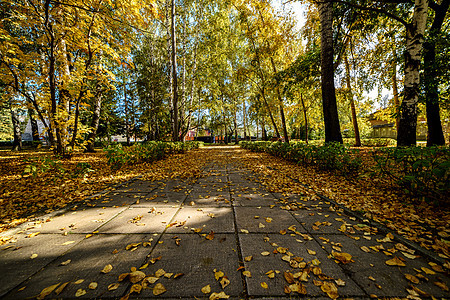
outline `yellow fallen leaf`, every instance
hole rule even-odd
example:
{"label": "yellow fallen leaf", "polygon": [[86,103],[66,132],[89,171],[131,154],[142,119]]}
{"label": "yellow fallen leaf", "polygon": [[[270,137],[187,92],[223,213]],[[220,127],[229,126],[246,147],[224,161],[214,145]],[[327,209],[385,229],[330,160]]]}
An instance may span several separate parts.
{"label": "yellow fallen leaf", "polygon": [[224,288],[226,287],[230,284],[230,280],[225,276],[220,280],[220,283],[222,287],[222,289],[226,289]]}
{"label": "yellow fallen leaf", "polygon": [[133,284],[130,290],[130,294],[133,293],[138,293],[138,294],[140,293],[142,289],[142,285],[138,284]]}
{"label": "yellow fallen leaf", "polygon": [[346,282],[345,281],[341,279],[337,279],[336,281],[335,279],[335,283],[339,286],[345,286]]}
{"label": "yellow fallen leaf", "polygon": [[447,285],[443,282],[433,282],[435,285],[439,287],[443,290],[447,292],[449,291],[449,289]]}
{"label": "yellow fallen leaf", "polygon": [[102,273],[106,274],[107,273],[108,273],[113,269],[112,265],[109,264],[105,266],[101,272]]}
{"label": "yellow fallen leaf", "polygon": [[213,240],[214,238],[214,231],[211,231],[205,238],[208,240]]}
{"label": "yellow fallen leaf", "polygon": [[251,272],[249,271],[245,271],[244,270],[243,275],[247,277],[252,277],[251,274]]}
{"label": "yellow fallen leaf", "polygon": [[261,287],[265,289],[268,289],[268,284],[265,282],[261,282]]}
{"label": "yellow fallen leaf", "polygon": [[265,219],[267,223],[271,223],[273,219],[269,217],[265,218]]}
{"label": "yellow fallen leaf", "polygon": [[215,279],[218,281],[218,280],[224,276],[224,273],[222,271],[218,271],[214,270]]}
{"label": "yellow fallen leaf", "polygon": [[345,264],[349,263],[353,261],[351,255],[347,253],[341,253],[333,251],[332,252],[333,257],[339,261],[340,262],[344,264]]}
{"label": "yellow fallen leaf", "polygon": [[91,237],[94,235],[92,234],[87,234],[85,237],[86,239]]}
{"label": "yellow fallen leaf", "polygon": [[275,272],[272,270],[269,271],[265,273],[268,277],[272,279],[275,278]]}
{"label": "yellow fallen leaf", "polygon": [[68,241],[62,244],[63,245],[68,245],[76,242],[74,241]]}
{"label": "yellow fallen leaf", "polygon": [[75,280],[74,284],[80,284],[84,282],[84,279],[80,279],[76,281]]}
{"label": "yellow fallen leaf", "polygon": [[147,268],[149,264],[147,263],[145,264],[139,268],[139,270],[146,269]]}
{"label": "yellow fallen leaf", "polygon": [[58,295],[59,295],[70,282],[65,282],[67,283],[64,283],[58,287],[55,291],[55,294]]}
{"label": "yellow fallen leaf", "polygon": [[321,286],[321,290],[327,294],[331,299],[337,299],[339,296],[337,288],[332,282],[326,282],[325,280]]}
{"label": "yellow fallen leaf", "polygon": [[265,228],[265,225],[261,223],[259,223],[258,227],[261,228]]}
{"label": "yellow fallen leaf", "polygon": [[30,259],[34,259],[38,257],[38,254],[32,254],[30,257]]}
{"label": "yellow fallen leaf", "polygon": [[432,275],[437,274],[435,272],[428,268],[424,267],[420,268],[427,274],[430,275]]}
{"label": "yellow fallen leaf", "polygon": [[158,277],[160,277],[164,275],[165,273],[166,275],[166,271],[163,270],[163,269],[159,269],[155,272],[155,276]]}
{"label": "yellow fallen leaf", "polygon": [[39,295],[36,298],[40,300],[43,299],[47,296],[51,294],[60,284],[61,283],[58,283],[56,284],[43,289]]}
{"label": "yellow fallen leaf", "polygon": [[300,294],[301,295],[305,295],[307,294],[306,287],[301,283],[295,283],[290,285],[289,284],[289,288],[291,292],[296,292]]}
{"label": "yellow fallen leaf", "polygon": [[107,289],[110,291],[116,290],[120,285],[119,283],[112,283],[114,284],[110,284]]}
{"label": "yellow fallen leaf", "polygon": [[405,277],[411,282],[417,284],[420,282],[418,278],[413,275],[409,274],[405,274]]}
{"label": "yellow fallen leaf", "polygon": [[244,258],[244,261],[249,262],[251,261],[253,257],[252,256],[248,256]]}
{"label": "yellow fallen leaf", "polygon": [[157,296],[158,295],[160,295],[166,292],[167,291],[165,287],[161,283],[157,283],[153,289],[153,294]]}
{"label": "yellow fallen leaf", "polygon": [[88,287],[88,288],[93,290],[97,288],[98,284],[97,282],[91,282]]}
{"label": "yellow fallen leaf", "polygon": [[286,281],[290,284],[294,283],[295,282],[294,277],[294,275],[292,273],[288,272],[284,272],[284,277]]}
{"label": "yellow fallen leaf", "polygon": [[209,300],[225,299],[229,299],[230,297],[229,295],[225,294],[225,292],[221,291],[223,292],[217,293],[215,293],[215,292],[210,295]]}
{"label": "yellow fallen leaf", "polygon": [[402,260],[399,259],[401,258],[395,257],[385,262],[387,265],[394,266],[406,266]]}
{"label": "yellow fallen leaf", "polygon": [[145,273],[141,271],[134,271],[130,273],[129,274],[129,278],[130,282],[134,284],[142,280],[146,277]]}
{"label": "yellow fallen leaf", "polygon": [[270,255],[270,252],[266,251],[262,252],[261,251],[261,255],[266,256]]}
{"label": "yellow fallen leaf", "polygon": [[361,249],[361,250],[368,253],[372,251],[366,246],[363,246],[359,248]]}
{"label": "yellow fallen leaf", "polygon": [[202,293],[207,294],[209,294],[211,292],[211,288],[210,285],[206,285],[208,286],[205,286],[201,289]]}
{"label": "yellow fallen leaf", "polygon": [[64,266],[65,266],[69,264],[71,262],[70,258],[69,260],[67,260],[63,262],[59,265]]}
{"label": "yellow fallen leaf", "polygon": [[86,290],[80,289],[78,289],[75,295],[76,297],[80,297],[86,294],[87,293]]}
{"label": "yellow fallen leaf", "polygon": [[316,255],[316,251],[311,250],[307,249],[307,252],[311,255]]}

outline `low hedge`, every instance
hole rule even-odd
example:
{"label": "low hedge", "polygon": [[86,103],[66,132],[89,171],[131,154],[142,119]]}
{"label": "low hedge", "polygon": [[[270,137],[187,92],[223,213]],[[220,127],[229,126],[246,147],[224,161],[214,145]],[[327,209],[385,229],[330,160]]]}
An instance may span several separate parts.
{"label": "low hedge", "polygon": [[195,141],[185,142],[172,142],[151,141],[140,144],[137,143],[131,146],[126,147],[121,144],[116,144],[108,146],[105,150],[108,163],[115,168],[119,168],[124,165],[128,165],[143,162],[149,162],[159,160],[171,154],[184,153],[189,150],[199,148],[200,143]]}
{"label": "low hedge", "polygon": [[264,152],[305,165],[311,165],[323,170],[337,170],[345,175],[353,175],[357,174],[361,166],[361,160],[359,156],[357,156],[358,150],[351,149],[339,143],[331,143],[323,146],[317,145],[310,145],[300,142],[291,142],[290,144],[279,142],[250,142],[244,141],[240,143],[242,148],[257,152]]}

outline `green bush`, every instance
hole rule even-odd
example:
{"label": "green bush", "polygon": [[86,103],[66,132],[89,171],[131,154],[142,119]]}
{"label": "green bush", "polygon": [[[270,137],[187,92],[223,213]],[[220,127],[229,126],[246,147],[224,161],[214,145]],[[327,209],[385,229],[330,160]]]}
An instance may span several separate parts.
{"label": "green bush", "polygon": [[385,148],[373,151],[373,156],[376,163],[374,171],[379,175],[388,176],[394,180],[410,194],[416,196],[423,196],[428,199],[440,202],[444,199],[444,203],[448,204],[450,185],[449,175],[450,165],[450,151],[448,147],[410,147],[406,148]]}
{"label": "green bush", "polygon": [[195,141],[185,142],[170,142],[151,141],[141,144],[137,144],[127,147],[117,144],[111,145],[105,149],[108,163],[115,168],[119,168],[124,165],[128,165],[143,162],[149,162],[159,160],[171,154],[184,153],[189,150],[199,148],[200,143]]}
{"label": "green bush", "polygon": [[293,142],[289,144],[280,142],[240,142],[241,147],[256,152],[265,152],[275,156],[294,161],[300,164],[307,165],[312,165],[322,170],[337,170],[346,175],[354,175],[358,173],[362,162],[360,158],[356,156],[357,150],[352,150],[345,146],[338,143],[331,143],[323,146],[315,145],[308,145],[303,142]]}

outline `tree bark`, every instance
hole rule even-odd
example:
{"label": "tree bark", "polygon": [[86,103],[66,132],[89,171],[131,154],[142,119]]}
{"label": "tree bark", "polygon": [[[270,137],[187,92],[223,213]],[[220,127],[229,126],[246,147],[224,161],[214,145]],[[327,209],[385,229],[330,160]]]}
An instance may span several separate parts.
{"label": "tree bark", "polygon": [[32,133],[32,138],[34,142],[36,142],[40,141],[39,134],[39,130],[37,121],[35,117],[35,113],[33,109],[29,108],[28,111],[29,116],[30,120],[31,127]]}
{"label": "tree bark", "polygon": [[100,91],[95,99],[93,111],[93,114],[90,126],[91,126],[92,130],[89,134],[87,140],[86,152],[95,152],[94,146],[95,140],[97,133],[98,128],[100,119],[101,108],[102,104],[102,95],[101,91]]}
{"label": "tree bark", "polygon": [[439,96],[438,86],[439,84],[439,73],[436,61],[436,39],[440,36],[441,28],[450,4],[450,0],[443,0],[439,6],[435,10],[435,16],[430,30],[428,39],[424,44],[424,75],[425,97],[426,111],[428,132],[427,137],[427,146],[440,145],[445,145],[445,140],[440,117]]}
{"label": "tree bark", "polygon": [[[303,94],[301,92],[300,96],[301,102],[303,109],[304,118],[305,124],[305,141],[307,145],[308,143],[308,123],[307,112],[303,98]],[[299,137],[300,139],[300,136]]]}
{"label": "tree bark", "polygon": [[335,90],[334,79],[333,52],[333,36],[332,25],[333,19],[332,4],[331,0],[326,0],[318,3],[320,17],[321,33],[321,84],[325,133],[325,143],[334,142],[343,143],[338,116]]}
{"label": "tree bark", "polygon": [[277,138],[281,137],[280,136],[280,135],[277,125],[275,121],[269,105],[265,96],[264,89],[265,88],[262,88],[261,93],[261,95],[263,99],[267,109],[269,116],[274,127],[274,129],[276,133]]}
{"label": "tree bark", "polygon": [[13,129],[13,138],[14,136],[13,142],[12,151],[18,151],[22,150],[22,137],[20,125],[20,121],[18,116],[17,111],[13,106],[12,99],[9,100],[10,112],[12,121]]}
{"label": "tree bark", "polygon": [[346,70],[346,76],[347,94],[350,103],[351,109],[352,122],[355,135],[355,147],[359,147],[361,146],[361,142],[360,137],[359,128],[357,120],[356,111],[355,105],[352,92],[350,78],[350,66],[348,60],[348,58],[345,54],[344,58],[344,62]]}
{"label": "tree bark", "polygon": [[427,18],[428,4],[428,0],[415,0],[415,5],[413,18],[411,23],[406,26],[406,40],[405,63],[404,96],[401,107],[401,114],[397,139],[397,147],[416,146],[417,111],[417,104],[419,96],[419,90],[420,76],[419,71],[422,54],[423,42]]}
{"label": "tree bark", "polygon": [[176,43],[175,22],[175,1],[171,0],[171,43],[172,53],[171,51],[172,57],[172,98],[173,120],[173,130],[172,137],[173,141],[179,141],[179,131],[178,108],[178,96],[177,73]]}
{"label": "tree bark", "polygon": [[395,119],[396,127],[397,133],[399,128],[400,112],[400,107],[398,87],[397,76],[397,56],[395,48],[393,50],[392,75],[393,96],[395,111]]}
{"label": "tree bark", "polygon": [[[277,83],[276,89],[280,112],[283,130],[284,140],[285,143],[289,143],[289,139],[285,117],[282,99],[278,84]],[[275,65],[273,57],[271,55],[270,59],[272,67],[274,74],[278,74],[277,73],[276,65]]]}

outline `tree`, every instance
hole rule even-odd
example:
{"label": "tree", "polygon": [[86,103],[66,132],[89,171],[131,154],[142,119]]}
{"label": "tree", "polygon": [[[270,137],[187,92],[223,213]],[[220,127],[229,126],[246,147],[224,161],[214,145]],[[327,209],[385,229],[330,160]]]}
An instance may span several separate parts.
{"label": "tree", "polygon": [[323,110],[325,130],[325,143],[334,142],[343,143],[340,127],[337,109],[334,79],[334,65],[333,59],[334,55],[333,44],[333,31],[332,27],[333,19],[333,9],[331,0],[326,0],[317,4],[319,9],[321,29],[320,31],[321,35],[321,85],[323,106]]}

